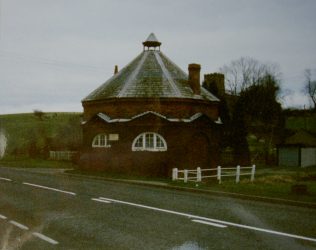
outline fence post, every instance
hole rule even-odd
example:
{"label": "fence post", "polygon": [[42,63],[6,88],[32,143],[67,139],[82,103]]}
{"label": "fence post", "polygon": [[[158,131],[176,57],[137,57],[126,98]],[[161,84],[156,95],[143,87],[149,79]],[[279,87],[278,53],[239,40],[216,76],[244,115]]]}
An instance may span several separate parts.
{"label": "fence post", "polygon": [[256,166],[254,165],[252,166],[251,175],[251,182],[253,182],[255,177],[255,170]]}
{"label": "fence post", "polygon": [[201,169],[199,166],[197,169],[197,182],[201,182],[202,180],[202,176]]}
{"label": "fence post", "polygon": [[221,183],[221,166],[218,166],[217,169],[217,179],[219,182],[220,185]]}
{"label": "fence post", "polygon": [[240,179],[240,165],[238,165],[236,169],[236,183],[239,183]]}
{"label": "fence post", "polygon": [[188,179],[188,171],[186,168],[184,171],[184,182],[187,183]]}
{"label": "fence post", "polygon": [[178,169],[177,168],[173,168],[172,171],[172,180],[174,181],[178,179]]}

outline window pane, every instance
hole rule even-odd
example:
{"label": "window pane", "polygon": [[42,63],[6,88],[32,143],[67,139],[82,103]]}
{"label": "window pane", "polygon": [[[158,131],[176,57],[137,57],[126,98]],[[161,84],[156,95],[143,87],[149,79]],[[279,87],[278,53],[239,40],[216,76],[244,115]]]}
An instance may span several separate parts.
{"label": "window pane", "polygon": [[98,136],[94,138],[93,144],[94,146],[98,146],[99,144],[99,136]]}
{"label": "window pane", "polygon": [[157,151],[167,151],[167,146],[165,140],[158,134],[150,132],[146,132],[148,133],[143,133],[134,139],[132,146],[132,150],[135,151],[152,151],[150,152]]}
{"label": "window pane", "polygon": [[95,136],[92,143],[92,147],[110,147],[110,145],[108,145],[107,140],[107,135],[105,134],[99,134]]}
{"label": "window pane", "polygon": [[158,135],[156,138],[156,147],[159,148],[164,148],[164,144],[160,137]]}
{"label": "window pane", "polygon": [[145,147],[148,148],[154,148],[154,135],[152,134],[146,134],[145,137]]}
{"label": "window pane", "polygon": [[99,145],[101,146],[105,146],[106,144],[106,135],[99,135],[99,141],[100,139]]}
{"label": "window pane", "polygon": [[139,137],[141,138],[138,138],[135,144],[135,147],[138,148],[142,148],[143,146],[143,136]]}

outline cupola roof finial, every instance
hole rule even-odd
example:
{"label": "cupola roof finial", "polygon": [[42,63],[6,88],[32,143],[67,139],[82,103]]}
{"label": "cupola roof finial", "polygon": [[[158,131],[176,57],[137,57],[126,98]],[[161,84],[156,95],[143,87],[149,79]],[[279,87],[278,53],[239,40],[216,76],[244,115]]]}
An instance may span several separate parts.
{"label": "cupola roof finial", "polygon": [[144,49],[144,51],[146,46],[148,50],[152,47],[153,47],[155,51],[156,47],[159,47],[159,51],[160,49],[161,42],[159,42],[154,33],[151,33],[146,40],[146,41],[143,42]]}

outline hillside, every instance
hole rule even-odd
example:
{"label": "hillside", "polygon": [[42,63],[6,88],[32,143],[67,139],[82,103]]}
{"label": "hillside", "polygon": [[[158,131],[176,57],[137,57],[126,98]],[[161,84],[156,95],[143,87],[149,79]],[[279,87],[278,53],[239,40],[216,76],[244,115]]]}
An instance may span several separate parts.
{"label": "hillside", "polygon": [[316,134],[316,114],[304,114],[306,115],[296,116],[292,115],[287,117],[285,127],[288,129],[296,131],[299,130],[305,130],[310,132],[314,134]]}
{"label": "hillside", "polygon": [[80,127],[81,113],[46,113],[41,117],[37,116],[33,113],[27,113],[25,114],[20,114],[0,115],[0,128],[4,133],[7,139],[6,154],[36,156],[47,156],[50,149],[51,150],[74,150],[81,146],[81,129]]}

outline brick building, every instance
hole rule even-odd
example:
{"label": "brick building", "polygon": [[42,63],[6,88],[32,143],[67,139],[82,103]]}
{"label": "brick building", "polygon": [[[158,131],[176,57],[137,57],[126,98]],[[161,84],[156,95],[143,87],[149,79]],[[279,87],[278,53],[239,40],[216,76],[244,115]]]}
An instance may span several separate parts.
{"label": "brick building", "polygon": [[143,51],[126,66],[119,71],[116,66],[114,75],[102,85],[81,101],[84,109],[83,122],[83,147],[80,159],[80,166],[85,169],[104,170],[127,173],[165,176],[170,174],[172,168],[195,168],[199,166],[203,168],[214,166],[218,161],[219,142],[221,122],[218,111],[219,99],[200,85],[200,65],[191,63],[188,67],[188,75],[177,66],[165,55],[160,50],[161,43],[157,39],[152,33],[143,44]]}

